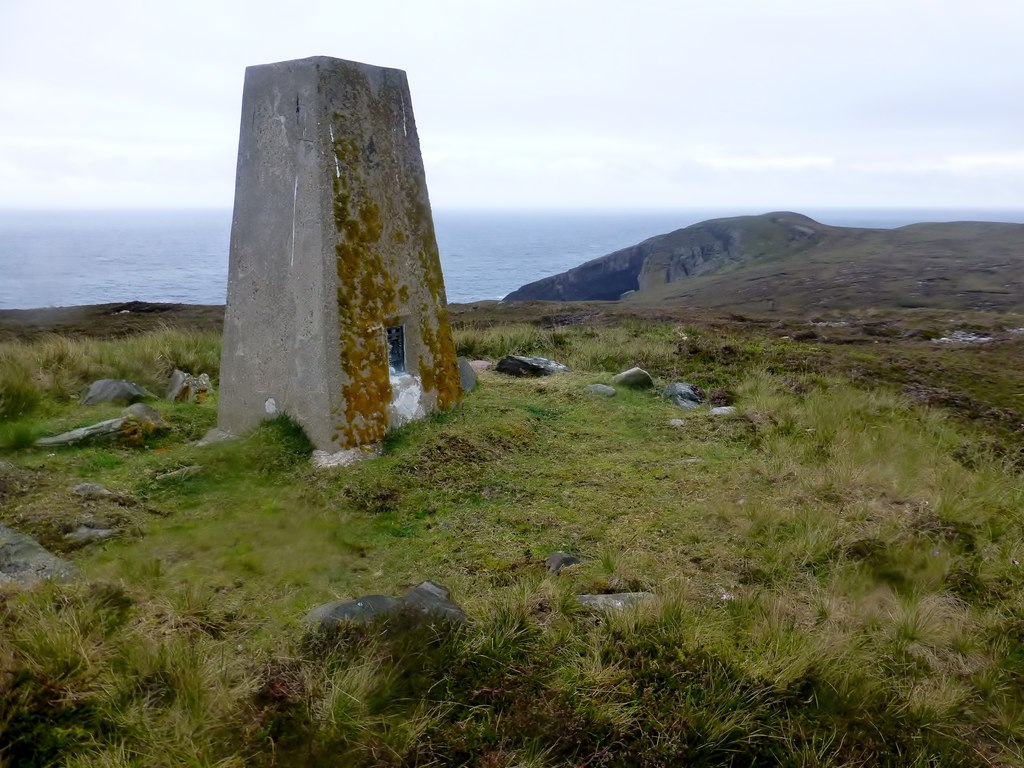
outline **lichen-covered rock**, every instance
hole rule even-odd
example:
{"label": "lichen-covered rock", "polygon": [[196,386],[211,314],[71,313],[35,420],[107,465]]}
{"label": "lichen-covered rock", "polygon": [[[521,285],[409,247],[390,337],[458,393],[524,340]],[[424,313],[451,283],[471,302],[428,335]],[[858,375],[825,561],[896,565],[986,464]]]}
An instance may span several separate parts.
{"label": "lichen-covered rock", "polygon": [[121,402],[132,403],[155,396],[149,391],[137,384],[127,380],[102,379],[94,382],[83,392],[80,402],[84,405],[89,405],[107,402]]}
{"label": "lichen-covered rock", "polygon": [[195,376],[179,369],[175,369],[169,381],[165,395],[166,399],[182,402],[193,402],[200,403],[205,401],[213,389],[212,383],[208,374],[204,373]]}
{"label": "lichen-covered rock", "polygon": [[75,575],[77,571],[71,563],[52,554],[32,538],[0,524],[0,584],[9,583],[25,586],[29,586],[39,581],[47,579],[65,580]]}
{"label": "lichen-covered rock", "polygon": [[569,371],[568,367],[562,364],[543,357],[510,355],[505,357],[497,363],[496,371],[518,377],[533,377],[544,376]]}
{"label": "lichen-covered rock", "polygon": [[661,390],[661,395],[669,400],[675,405],[680,408],[687,409],[692,409],[698,407],[702,401],[702,397],[700,391],[692,385],[684,382],[674,382]]}
{"label": "lichen-covered rock", "polygon": [[136,403],[122,410],[122,417],[107,420],[91,425],[74,429],[57,435],[41,438],[35,442],[35,447],[58,447],[74,445],[78,443],[111,440],[117,440],[132,445],[138,445],[151,435],[170,426],[155,409],[142,403]]}
{"label": "lichen-covered rock", "polygon": [[150,432],[169,428],[170,424],[164,420],[159,411],[151,406],[141,403],[136,403],[126,408],[122,411],[122,415],[129,419],[134,419],[142,425]]}
{"label": "lichen-covered rock", "polygon": [[648,372],[638,367],[634,367],[615,375],[612,379],[613,385],[617,385],[640,389],[653,387],[654,383],[652,378]]}

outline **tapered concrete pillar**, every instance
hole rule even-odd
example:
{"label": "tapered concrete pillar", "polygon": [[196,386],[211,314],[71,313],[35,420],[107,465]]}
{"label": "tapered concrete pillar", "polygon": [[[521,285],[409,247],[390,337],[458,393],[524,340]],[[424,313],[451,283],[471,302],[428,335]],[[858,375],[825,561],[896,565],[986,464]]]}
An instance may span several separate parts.
{"label": "tapered concrete pillar", "polygon": [[333,451],[382,439],[388,427],[456,403],[462,393],[447,313],[445,292],[406,73],[325,56],[247,68],[243,96],[220,384],[219,428],[239,435],[280,412],[297,420],[317,448]]}

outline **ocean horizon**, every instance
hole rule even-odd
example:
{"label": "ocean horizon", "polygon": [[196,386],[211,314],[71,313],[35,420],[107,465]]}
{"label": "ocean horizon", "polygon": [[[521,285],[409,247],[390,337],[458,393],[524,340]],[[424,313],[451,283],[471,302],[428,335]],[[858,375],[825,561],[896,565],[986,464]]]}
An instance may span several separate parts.
{"label": "ocean horizon", "polygon": [[[0,210],[0,309],[19,309],[133,301],[221,304],[225,302],[231,213],[229,209],[105,210],[8,210]],[[501,298],[519,287],[636,243],[711,218],[766,212],[744,209],[578,210],[521,210],[436,209],[434,219],[449,303],[460,303]],[[1024,223],[1024,209],[948,208],[825,208],[799,211],[823,223],[838,226],[892,228],[920,222],[972,220]]]}

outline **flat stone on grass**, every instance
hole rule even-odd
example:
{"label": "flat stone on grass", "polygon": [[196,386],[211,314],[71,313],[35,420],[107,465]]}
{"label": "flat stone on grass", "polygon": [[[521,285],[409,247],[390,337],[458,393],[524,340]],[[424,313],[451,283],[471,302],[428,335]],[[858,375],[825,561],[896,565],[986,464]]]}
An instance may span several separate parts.
{"label": "flat stone on grass", "polygon": [[610,397],[615,396],[616,392],[615,387],[603,384],[597,383],[586,386],[584,391],[588,393],[605,397]]}

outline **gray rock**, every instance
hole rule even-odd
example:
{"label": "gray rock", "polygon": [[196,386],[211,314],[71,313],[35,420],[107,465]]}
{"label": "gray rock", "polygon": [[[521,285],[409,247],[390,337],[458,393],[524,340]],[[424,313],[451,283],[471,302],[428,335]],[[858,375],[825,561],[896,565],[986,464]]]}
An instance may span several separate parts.
{"label": "gray rock", "polygon": [[618,374],[612,378],[613,385],[619,385],[634,388],[650,388],[654,386],[653,380],[648,372],[638,367],[634,367]]}
{"label": "gray rock", "polygon": [[586,386],[584,390],[588,393],[608,397],[612,397],[617,393],[613,386],[597,383]]}
{"label": "gray rock", "polygon": [[12,583],[24,586],[28,586],[44,579],[66,580],[78,572],[71,563],[52,554],[32,538],[4,526],[0,525],[0,583]]}
{"label": "gray rock", "polygon": [[366,622],[378,617],[404,615],[425,620],[432,619],[461,622],[466,618],[461,608],[449,599],[449,590],[433,581],[425,581],[407,591],[403,596],[398,598],[381,595],[368,595],[352,600],[333,601],[317,607],[306,616],[306,621],[330,629],[345,621]]}
{"label": "gray rock", "polygon": [[176,400],[183,389],[187,381],[191,376],[191,374],[176,368],[172,373],[165,391],[165,398],[171,400]]}
{"label": "gray rock", "polygon": [[569,371],[568,367],[562,364],[543,357],[510,355],[497,362],[496,371],[518,377],[533,377],[544,376]]}
{"label": "gray rock", "polygon": [[596,610],[606,611],[613,610],[621,610],[631,605],[643,602],[652,598],[654,594],[646,592],[629,592],[627,593],[603,594],[589,594],[577,595],[577,601],[584,606]]}
{"label": "gray rock", "polygon": [[685,419],[672,418],[674,419],[668,419],[667,424],[668,426],[677,428],[686,426],[687,422]]}
{"label": "gray rock", "polygon": [[474,389],[477,383],[477,376],[476,372],[469,361],[463,357],[458,357],[457,360],[459,366],[459,370],[462,389],[463,393],[468,393]]}
{"label": "gray rock", "polygon": [[155,396],[149,391],[133,382],[125,380],[102,379],[94,382],[83,392],[80,402],[85,405],[108,402],[123,402],[132,403]]}
{"label": "gray rock", "polygon": [[469,362],[469,364],[478,375],[494,367],[492,362],[485,360],[474,360]]}
{"label": "gray rock", "polygon": [[382,595],[367,595],[354,600],[339,600],[324,604],[316,608],[306,616],[306,621],[310,623],[318,623],[325,627],[333,627],[345,621],[365,622],[396,611],[401,603],[395,598]]}
{"label": "gray rock", "polygon": [[104,487],[103,485],[96,483],[82,483],[72,487],[72,493],[86,499],[114,498],[118,495]]}
{"label": "gray rock", "polygon": [[428,580],[410,589],[400,600],[405,608],[416,610],[425,616],[444,619],[452,621],[465,621],[465,614],[460,607],[450,600],[450,594],[449,590],[433,581]]}
{"label": "gray rock", "polygon": [[712,407],[710,411],[711,415],[728,415],[733,414],[736,410],[734,406],[719,406],[715,407]]}
{"label": "gray rock", "polygon": [[563,568],[583,562],[579,558],[564,552],[555,552],[548,555],[545,561],[548,572],[556,573]]}
{"label": "gray rock", "polygon": [[115,529],[96,528],[84,525],[79,527],[74,531],[65,535],[64,539],[72,543],[81,544],[87,544],[96,541],[100,541],[111,538],[116,535]]}
{"label": "gray rock", "polygon": [[661,390],[661,395],[669,400],[678,407],[685,409],[692,409],[697,407],[702,401],[700,395],[693,386],[684,382],[674,382]]}

